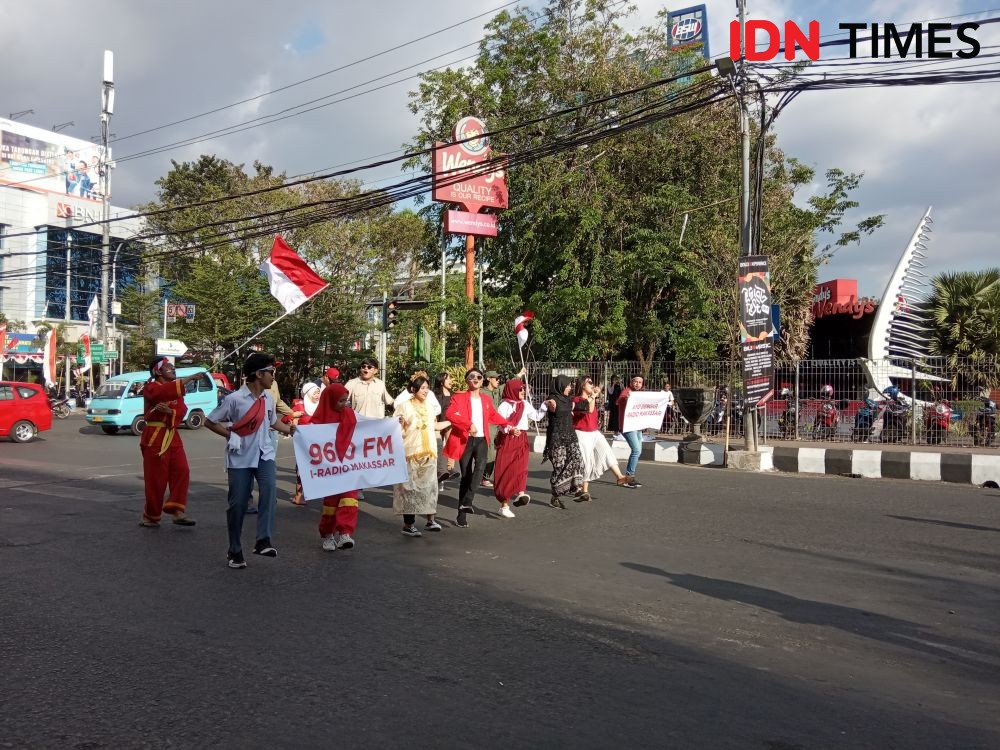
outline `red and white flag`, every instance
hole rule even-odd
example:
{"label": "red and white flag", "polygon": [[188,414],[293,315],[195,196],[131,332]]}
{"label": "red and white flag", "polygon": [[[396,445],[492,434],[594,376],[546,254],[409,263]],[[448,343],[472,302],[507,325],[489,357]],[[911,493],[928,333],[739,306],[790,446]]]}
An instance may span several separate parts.
{"label": "red and white flag", "polygon": [[0,362],[1,364],[4,360],[6,352],[6,337],[7,327],[5,323],[0,325]]}
{"label": "red and white flag", "polygon": [[271,293],[289,314],[308,300],[330,285],[309,267],[307,263],[278,236],[274,241],[269,259],[264,261],[259,267],[262,274],[268,279]]}
{"label": "red and white flag", "polygon": [[514,328],[518,342],[519,348],[523,348],[528,339],[529,333],[526,325],[534,319],[534,313],[529,310],[525,310],[522,314],[515,319]]}
{"label": "red and white flag", "polygon": [[46,387],[53,387],[56,383],[57,378],[56,369],[56,329],[50,329],[46,335],[43,352],[43,379]]}

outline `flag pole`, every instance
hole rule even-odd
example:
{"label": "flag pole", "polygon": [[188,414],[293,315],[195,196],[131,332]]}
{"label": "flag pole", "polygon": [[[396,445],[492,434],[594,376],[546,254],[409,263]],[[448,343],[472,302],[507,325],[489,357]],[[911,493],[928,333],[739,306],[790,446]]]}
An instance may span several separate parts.
{"label": "flag pole", "polygon": [[286,312],[259,330],[254,333],[245,341],[238,346],[231,352],[218,360],[214,363],[213,367],[221,364],[238,353],[243,348],[253,340],[288,316],[302,308],[306,304],[317,297],[323,291],[330,287],[327,285],[306,300],[300,305]]}

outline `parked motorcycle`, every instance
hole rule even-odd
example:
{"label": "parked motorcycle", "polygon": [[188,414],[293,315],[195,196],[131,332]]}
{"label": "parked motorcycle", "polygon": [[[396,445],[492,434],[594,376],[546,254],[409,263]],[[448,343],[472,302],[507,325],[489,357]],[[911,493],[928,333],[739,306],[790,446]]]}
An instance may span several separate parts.
{"label": "parked motorcycle", "polygon": [[901,393],[898,387],[892,386],[885,389],[884,394],[887,398],[883,420],[882,442],[897,443],[905,440],[907,435],[907,425],[910,408],[901,400]]}
{"label": "parked motorcycle", "polygon": [[793,439],[796,437],[798,417],[798,412],[794,395],[789,388],[783,388],[780,394],[781,398],[785,401],[785,409],[778,417],[778,424],[780,435],[782,439]]}
{"label": "parked motorcycle", "polygon": [[987,397],[982,398],[983,405],[977,411],[975,422],[969,427],[975,446],[992,447],[996,432],[996,420],[997,408],[996,403]]}
{"label": "parked motorcycle", "polygon": [[856,413],[852,435],[852,441],[857,442],[868,442],[873,438],[876,426],[881,416],[881,411],[877,402],[871,398],[866,398],[862,405]]}
{"label": "parked motorcycle", "polygon": [[952,413],[952,409],[949,402],[945,398],[935,402],[933,406],[925,410],[925,420],[926,438],[928,444],[940,444],[946,435],[949,429]]}
{"label": "parked motorcycle", "polygon": [[71,415],[71,407],[67,398],[49,397],[49,403],[53,416],[54,416],[60,419],[64,419]]}
{"label": "parked motorcycle", "polygon": [[839,421],[839,411],[833,399],[834,391],[833,386],[825,385],[820,388],[820,404],[813,425],[812,436],[814,440],[832,440],[836,434]]}

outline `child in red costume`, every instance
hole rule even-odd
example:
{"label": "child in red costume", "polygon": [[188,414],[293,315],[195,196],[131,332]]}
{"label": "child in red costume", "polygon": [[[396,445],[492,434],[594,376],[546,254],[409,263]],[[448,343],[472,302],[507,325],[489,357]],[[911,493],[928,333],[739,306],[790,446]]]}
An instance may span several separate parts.
{"label": "child in red costume", "polygon": [[[319,521],[319,533],[323,539],[322,546],[324,550],[352,549],[355,545],[352,535],[356,527],[358,511],[358,490],[352,490],[337,495],[324,497],[322,514]],[[311,419],[311,424],[340,424],[336,434],[335,449],[342,457],[350,445],[357,422],[356,414],[349,405],[350,397],[349,392],[345,386],[337,382],[333,382],[322,391],[319,404]]]}
{"label": "child in red costume", "polygon": [[[140,448],[143,459],[143,469],[145,489],[145,504],[140,526],[158,528],[162,513],[172,516],[174,525],[193,526],[196,522],[185,514],[190,477],[189,466],[182,442],[177,430],[188,412],[184,400],[185,384],[204,376],[201,372],[184,378],[178,378],[171,362],[166,357],[157,357],[150,362],[150,380],[143,388],[145,427],[140,437]],[[164,499],[168,485],[170,490],[170,499],[165,504]]]}

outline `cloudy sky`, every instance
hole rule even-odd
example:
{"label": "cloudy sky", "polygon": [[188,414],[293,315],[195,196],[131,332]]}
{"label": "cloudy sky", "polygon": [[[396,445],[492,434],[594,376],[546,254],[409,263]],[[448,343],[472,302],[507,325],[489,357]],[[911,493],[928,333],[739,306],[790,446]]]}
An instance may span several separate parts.
{"label": "cloudy sky", "polygon": [[[397,150],[414,132],[415,120],[405,107],[418,71],[448,64],[462,64],[473,53],[485,22],[505,0],[352,3],[311,0],[277,4],[251,0],[176,0],[172,3],[91,1],[85,4],[36,0],[6,6],[0,41],[7,64],[0,80],[0,116],[33,108],[21,121],[45,128],[72,121],[64,132],[85,139],[97,134],[103,49],[114,50],[117,99],[112,127],[117,168],[112,179],[116,205],[128,205],[153,198],[155,179],[169,169],[171,159],[183,161],[207,152],[247,164],[258,158],[294,176]],[[886,227],[859,246],[841,250],[820,276],[859,278],[862,293],[880,295],[888,275],[926,206],[935,205],[930,271],[1000,265],[994,222],[1000,211],[995,172],[1000,163],[1000,89],[995,82],[978,85],[815,92],[799,96],[778,121],[779,143],[786,151],[822,171],[834,167],[866,173],[854,219],[874,213],[886,213]],[[819,20],[823,37],[836,34],[839,22],[923,21],[990,9],[990,3],[949,0],[812,1],[749,0],[750,16],[779,22]],[[728,52],[728,23],[735,13],[734,0],[707,0],[713,58]],[[206,134],[313,100],[315,111],[223,137]],[[636,0],[636,24],[648,21],[665,5],[651,0]],[[1000,25],[976,33],[982,44],[1000,44]],[[370,181],[392,180],[392,171],[365,175]],[[261,98],[255,96],[309,78],[314,79]],[[844,56],[843,48],[833,48],[822,57]],[[161,146],[167,151],[137,157]]]}

